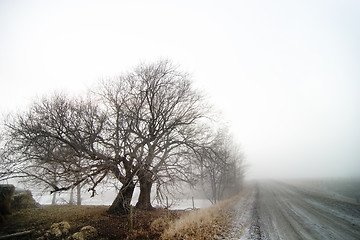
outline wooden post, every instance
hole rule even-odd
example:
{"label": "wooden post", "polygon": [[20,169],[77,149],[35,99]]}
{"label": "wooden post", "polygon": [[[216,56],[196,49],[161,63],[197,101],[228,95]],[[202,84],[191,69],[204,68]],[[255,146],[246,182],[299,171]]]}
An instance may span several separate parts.
{"label": "wooden post", "polygon": [[167,217],[169,220],[169,205],[168,198],[166,195],[166,209]]}
{"label": "wooden post", "polygon": [[192,202],[193,210],[195,210],[194,197],[192,197]]}

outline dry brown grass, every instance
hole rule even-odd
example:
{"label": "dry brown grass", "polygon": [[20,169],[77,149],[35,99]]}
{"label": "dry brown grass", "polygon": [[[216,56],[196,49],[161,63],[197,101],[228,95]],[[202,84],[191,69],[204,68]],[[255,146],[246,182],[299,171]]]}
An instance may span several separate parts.
{"label": "dry brown grass", "polygon": [[150,225],[157,219],[164,219],[168,217],[171,219],[179,218],[177,216],[181,214],[181,211],[170,211],[170,213],[162,209],[157,209],[152,211],[134,210],[133,230],[130,230],[128,215],[112,215],[107,213],[108,206],[76,206],[62,205],[60,206],[42,206],[38,208],[19,210],[8,216],[4,224],[0,225],[0,236],[30,230],[35,230],[30,239],[35,239],[44,235],[50,228],[52,224],[64,221],[68,222],[71,226],[70,230],[70,234],[77,232],[84,226],[93,226],[98,232],[98,239],[159,239],[164,229],[163,227],[155,228]]}
{"label": "dry brown grass", "polygon": [[185,214],[180,218],[168,224],[168,227],[161,236],[161,239],[205,239],[218,239],[222,238],[222,234],[226,228],[228,224],[229,215],[229,210],[236,202],[236,198],[232,198],[232,199],[215,204],[210,207],[199,210],[192,211],[187,214]]}
{"label": "dry brown grass", "polygon": [[77,232],[84,226],[92,226],[97,230],[99,239],[185,239],[211,239],[222,238],[222,234],[228,225],[230,215],[229,210],[236,201],[236,198],[219,203],[208,208],[188,212],[180,211],[168,211],[164,209],[158,209],[150,211],[135,210],[133,218],[133,230],[130,230],[129,215],[112,215],[107,213],[108,207],[104,206],[41,206],[37,208],[27,209],[16,211],[11,215],[7,216],[6,222],[0,226],[0,236],[23,231],[34,230],[33,239],[44,235],[53,223],[66,221],[71,225],[70,234]]}

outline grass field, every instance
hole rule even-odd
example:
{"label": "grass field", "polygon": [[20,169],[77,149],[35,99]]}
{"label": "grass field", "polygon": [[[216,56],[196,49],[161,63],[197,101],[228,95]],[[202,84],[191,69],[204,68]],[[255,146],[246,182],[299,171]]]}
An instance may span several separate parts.
{"label": "grass field", "polygon": [[301,187],[326,195],[335,199],[353,203],[359,203],[360,199],[360,178],[329,178],[327,179],[309,179],[297,180],[289,181],[290,184]]}
{"label": "grass field", "polygon": [[23,239],[60,239],[45,234],[53,223],[58,223],[66,220],[70,225],[70,229],[69,236],[80,230],[83,226],[91,226],[96,228],[99,236],[95,239],[198,239],[214,239],[215,236],[221,236],[221,232],[227,227],[229,216],[229,209],[235,200],[222,202],[204,209],[187,211],[179,210],[173,210],[157,209],[150,211],[138,210],[134,209],[132,225],[129,215],[112,215],[107,213],[108,206],[79,206],[63,205],[53,206],[49,205],[36,208],[22,210],[15,212],[7,217],[5,221],[0,227],[0,237],[6,235],[24,231],[33,230],[31,237],[27,236]]}
{"label": "grass field", "polygon": [[30,230],[34,230],[30,239],[35,239],[44,235],[53,223],[57,223],[62,221],[66,221],[71,225],[70,234],[77,232],[83,227],[89,225],[96,228],[99,234],[98,239],[158,239],[162,232],[155,228],[151,228],[151,223],[158,218],[163,218],[170,214],[171,218],[177,218],[181,215],[182,211],[172,211],[168,212],[163,209],[158,209],[151,211],[146,211],[134,210],[133,221],[133,230],[130,229],[129,215],[112,215],[107,213],[108,206],[80,206],[60,205],[58,206],[42,206],[38,208],[28,209],[15,212],[7,217],[5,221],[0,228],[0,236]]}

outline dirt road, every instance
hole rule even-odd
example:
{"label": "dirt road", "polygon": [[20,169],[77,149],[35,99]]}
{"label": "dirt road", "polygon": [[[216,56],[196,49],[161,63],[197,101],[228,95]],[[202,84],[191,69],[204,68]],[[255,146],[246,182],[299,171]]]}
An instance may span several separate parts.
{"label": "dirt road", "polygon": [[270,240],[284,239],[288,240],[295,239],[360,239],[360,205],[357,205],[336,200],[326,196],[308,191],[307,190],[283,183],[270,181],[257,183],[245,198],[240,199],[234,210],[234,225],[230,239],[272,239]]}

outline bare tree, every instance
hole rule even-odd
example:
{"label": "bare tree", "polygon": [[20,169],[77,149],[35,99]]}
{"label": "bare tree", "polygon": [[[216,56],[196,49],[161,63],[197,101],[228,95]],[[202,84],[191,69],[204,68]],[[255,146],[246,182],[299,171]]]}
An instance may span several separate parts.
{"label": "bare tree", "polygon": [[5,181],[15,177],[16,162],[13,161],[9,159],[8,155],[5,151],[3,145],[0,149],[0,167],[1,165],[0,174],[0,181]]}
{"label": "bare tree", "polygon": [[221,200],[225,197],[230,197],[238,193],[241,189],[242,182],[245,172],[244,157],[238,147],[234,143],[227,129],[220,129],[211,143],[212,144],[201,146],[197,151],[197,157],[199,164],[199,168],[201,183],[204,189],[205,194],[212,203],[215,203]]}
{"label": "bare tree", "polygon": [[[98,161],[97,153],[94,149],[97,144],[98,133],[101,131],[105,118],[103,115],[98,115],[96,107],[88,103],[81,101],[72,101],[61,95],[56,95],[50,99],[45,99],[33,105],[27,113],[13,117],[5,122],[7,139],[5,148],[10,159],[16,159],[16,172],[17,176],[24,177],[33,181],[41,182],[52,188],[52,192],[69,189],[86,181],[91,182],[95,186],[107,172],[101,161]],[[73,159],[81,159],[81,161],[75,160]]]}
{"label": "bare tree", "polygon": [[197,162],[194,154],[206,137],[203,132],[203,127],[210,110],[199,93],[193,89],[188,76],[180,71],[168,61],[160,61],[154,64],[141,65],[132,72],[102,83],[101,88],[88,99],[72,99],[59,95],[36,102],[27,113],[18,115],[5,122],[7,139],[5,151],[12,160],[16,159],[16,170],[18,175],[43,182],[55,192],[68,190],[86,184],[94,195],[96,187],[106,179],[112,179],[121,183],[118,194],[108,211],[115,213],[127,213],[137,183],[141,187],[137,207],[144,209],[152,208],[150,198],[152,186],[156,182],[159,186],[168,182],[181,181],[191,181]]}
{"label": "bare tree", "polygon": [[126,79],[131,87],[129,94],[129,100],[124,103],[131,121],[131,134],[138,147],[132,153],[136,160],[136,173],[140,186],[140,193],[137,205],[138,208],[147,209],[151,208],[150,195],[154,181],[164,178],[164,176],[173,176],[176,171],[180,172],[185,164],[187,159],[182,156],[186,149],[198,136],[194,130],[199,123],[207,114],[208,107],[204,102],[200,94],[193,89],[190,81],[187,75],[181,72],[168,61],[161,61],[155,64],[142,65],[136,69],[134,73],[130,75]]}

